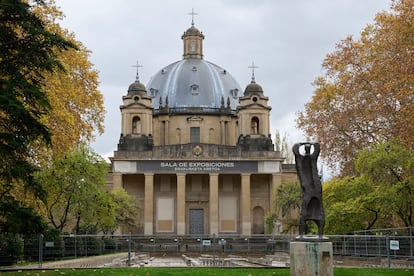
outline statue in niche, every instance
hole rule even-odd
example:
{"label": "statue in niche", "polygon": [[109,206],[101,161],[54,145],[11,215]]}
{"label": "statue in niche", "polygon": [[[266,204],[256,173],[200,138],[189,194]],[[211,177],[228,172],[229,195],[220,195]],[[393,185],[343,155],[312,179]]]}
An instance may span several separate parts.
{"label": "statue in niche", "polygon": [[252,120],[251,129],[252,127],[252,134],[257,134],[258,132],[258,124],[256,120]]}
{"label": "statue in niche", "polygon": [[[320,143],[301,142],[303,143],[298,143],[293,146],[292,150],[295,156],[296,169],[302,190],[302,201],[300,213],[299,231],[300,237],[307,234],[308,231],[307,226],[307,221],[314,221],[318,227],[318,234],[320,238],[323,236],[323,230],[325,222],[325,218],[322,200],[322,186],[320,177],[317,168],[317,161],[320,151]],[[301,148],[304,148],[304,153],[299,152]]]}
{"label": "statue in niche", "polygon": [[140,134],[141,132],[141,122],[139,117],[135,117],[133,118],[132,127],[132,133],[135,134]]}

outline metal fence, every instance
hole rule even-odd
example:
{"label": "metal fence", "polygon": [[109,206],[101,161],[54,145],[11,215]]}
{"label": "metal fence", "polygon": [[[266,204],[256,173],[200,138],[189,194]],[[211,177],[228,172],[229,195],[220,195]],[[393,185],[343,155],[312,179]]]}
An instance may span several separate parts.
{"label": "metal fence", "polygon": [[[25,263],[36,263],[41,267],[44,262],[51,261],[73,259],[89,256],[93,256],[123,252],[127,253],[129,259],[132,254],[183,254],[242,255],[246,256],[255,255],[289,254],[289,245],[295,236],[287,235],[261,235],[243,236],[225,235],[189,236],[159,235],[155,236],[131,235],[115,235],[111,236],[93,235],[64,235],[54,238],[46,238],[41,235],[33,238],[27,238],[21,241],[21,253],[17,261]],[[413,238],[411,230],[409,235],[361,235],[327,236],[333,244],[333,255],[351,257],[401,259],[413,260]],[[7,260],[10,256],[2,255],[0,260]],[[126,264],[131,265],[130,258]]]}

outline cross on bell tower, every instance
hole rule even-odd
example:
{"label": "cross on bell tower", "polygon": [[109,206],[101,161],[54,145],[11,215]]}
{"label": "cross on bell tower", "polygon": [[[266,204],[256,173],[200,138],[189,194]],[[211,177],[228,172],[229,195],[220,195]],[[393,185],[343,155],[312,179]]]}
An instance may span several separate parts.
{"label": "cross on bell tower", "polygon": [[132,65],[132,67],[136,67],[136,81],[139,82],[139,68],[143,67],[143,65],[139,64],[139,62],[137,59],[136,65]]}
{"label": "cross on bell tower", "polygon": [[254,63],[253,61],[251,66],[249,66],[247,67],[252,69],[252,82],[255,82],[255,77],[254,70],[255,68],[259,68],[259,67],[254,65]]}

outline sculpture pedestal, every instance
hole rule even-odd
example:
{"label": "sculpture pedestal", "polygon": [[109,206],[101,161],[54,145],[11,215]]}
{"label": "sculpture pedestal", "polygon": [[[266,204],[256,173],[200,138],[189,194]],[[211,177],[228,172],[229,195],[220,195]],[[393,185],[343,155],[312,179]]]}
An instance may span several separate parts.
{"label": "sculpture pedestal", "polygon": [[333,255],[332,242],[320,240],[316,240],[304,241],[307,239],[300,239],[300,241],[295,241],[290,243],[290,276],[316,276],[318,275],[323,276],[333,276]]}

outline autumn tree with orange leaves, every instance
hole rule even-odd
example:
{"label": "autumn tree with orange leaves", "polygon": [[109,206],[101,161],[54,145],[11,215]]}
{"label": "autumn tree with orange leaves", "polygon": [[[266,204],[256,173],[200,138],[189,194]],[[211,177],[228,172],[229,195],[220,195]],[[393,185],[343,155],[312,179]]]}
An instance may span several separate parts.
{"label": "autumn tree with orange leaves", "polygon": [[322,65],[325,73],[314,81],[315,90],[312,99],[305,106],[305,110],[298,114],[297,125],[311,138],[320,142],[323,147],[321,153],[324,159],[332,166],[339,166],[342,176],[354,172],[353,160],[357,155],[358,151],[377,143],[395,139],[410,149],[414,144],[414,0],[393,0],[390,12],[381,12],[376,15],[374,23],[366,26],[361,33],[358,41],[350,36],[338,43],[334,52],[327,55]]}
{"label": "autumn tree with orange leaves", "polygon": [[[104,116],[103,97],[98,88],[98,73],[89,60],[89,51],[68,31],[60,27],[58,22],[63,16],[56,6],[53,0],[0,0],[0,27],[1,33],[0,50],[0,165],[0,232],[31,233],[43,231],[45,227],[41,217],[46,217],[35,206],[46,201],[52,195],[43,182],[33,180],[36,172],[49,169],[54,159],[78,150],[81,145],[89,143],[97,133],[102,133]],[[107,171],[103,171],[103,177]]]}
{"label": "autumn tree with orange leaves", "polygon": [[95,135],[103,133],[104,123],[104,115],[105,113],[102,95],[98,89],[98,71],[93,68],[93,64],[89,60],[90,51],[80,42],[76,40],[74,34],[61,27],[58,23],[63,17],[63,13],[57,8],[53,0],[48,0],[45,5],[37,6],[35,12],[45,23],[46,28],[50,31],[58,34],[76,45],[78,49],[69,49],[63,53],[57,55],[58,59],[63,66],[65,72],[54,71],[45,75],[45,84],[43,88],[52,106],[51,111],[43,117],[44,124],[47,125],[52,133],[52,146],[51,151],[45,151],[46,149],[40,145],[39,150],[39,158],[48,160],[50,156],[57,156],[73,150],[83,143],[88,143],[94,139]]}

